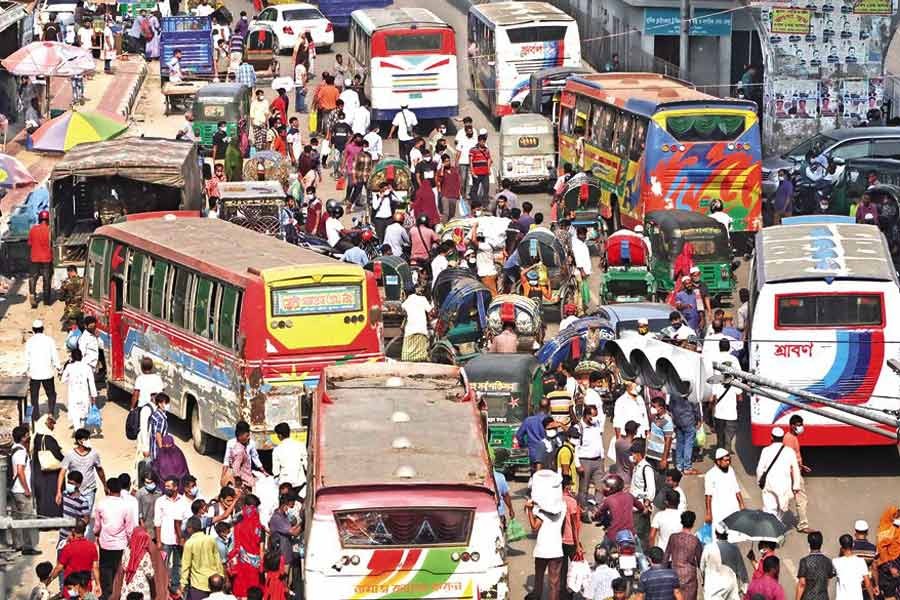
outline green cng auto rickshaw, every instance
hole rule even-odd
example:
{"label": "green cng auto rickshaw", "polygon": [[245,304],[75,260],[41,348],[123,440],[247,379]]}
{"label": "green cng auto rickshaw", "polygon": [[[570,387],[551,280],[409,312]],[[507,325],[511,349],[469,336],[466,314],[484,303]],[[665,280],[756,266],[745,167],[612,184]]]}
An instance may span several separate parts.
{"label": "green cng auto rickshaw", "polygon": [[486,413],[488,444],[494,448],[496,468],[511,477],[520,469],[527,471],[529,465],[528,448],[519,448],[514,436],[522,422],[533,413],[535,404],[543,397],[543,369],[532,354],[522,353],[518,354],[483,354],[472,359],[464,368],[468,381],[478,394],[482,411]]}
{"label": "green cng auto rickshaw", "polygon": [[685,210],[661,210],[648,213],[645,217],[644,233],[649,238],[651,247],[650,270],[656,282],[658,296],[665,296],[674,289],[673,273],[676,260],[680,253],[691,254],[692,262],[701,270],[701,280],[707,287],[711,300],[719,302],[731,296],[736,285],[732,267],[732,259],[727,230],[721,223],[705,215]]}
{"label": "green cng auto rickshaw", "polygon": [[553,126],[549,119],[542,115],[530,113],[523,113],[504,116],[501,121],[500,130],[500,178],[509,180],[514,184],[547,184],[554,179],[555,161],[555,143]]}
{"label": "green cng auto rickshaw", "polygon": [[384,339],[402,336],[402,326],[404,318],[402,304],[406,297],[406,289],[414,284],[410,266],[399,256],[381,256],[376,258],[364,267],[374,274],[382,301],[384,332]]}
{"label": "green cng auto rickshaw", "polygon": [[231,83],[211,83],[197,91],[193,105],[194,122],[193,127],[195,137],[202,150],[207,152],[211,150],[213,137],[220,121],[225,121],[228,135],[233,136],[237,135],[239,122],[245,122],[249,112],[251,89],[243,84]]}

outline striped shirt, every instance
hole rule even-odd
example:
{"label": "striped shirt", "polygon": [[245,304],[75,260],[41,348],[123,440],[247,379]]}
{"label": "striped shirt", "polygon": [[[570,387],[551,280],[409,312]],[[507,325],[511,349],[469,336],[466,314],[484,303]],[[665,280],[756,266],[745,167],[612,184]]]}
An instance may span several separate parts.
{"label": "striped shirt", "polygon": [[640,583],[646,600],[674,600],[674,590],[679,589],[680,585],[678,577],[674,570],[658,566],[652,566],[640,576]]}
{"label": "striped shirt", "polygon": [[244,40],[243,36],[237,33],[233,33],[229,40],[229,51],[232,53],[243,53]]}
{"label": "striped shirt", "polygon": [[257,76],[253,66],[246,62],[242,62],[238,68],[235,77],[236,82],[251,88],[255,87],[257,80]]}
{"label": "striped shirt", "polygon": [[[89,500],[82,495],[80,491],[73,494],[64,493],[62,497],[62,511],[63,517],[69,517],[78,520],[86,520],[90,515],[90,505]],[[66,544],[71,533],[71,528],[64,528],[59,529],[59,539],[57,549],[59,550]]]}
{"label": "striped shirt", "polygon": [[148,424],[150,440],[150,451],[151,459],[154,460],[157,458],[158,449],[157,442],[157,433],[162,437],[167,436],[168,428],[166,412],[156,408],[150,416]]}

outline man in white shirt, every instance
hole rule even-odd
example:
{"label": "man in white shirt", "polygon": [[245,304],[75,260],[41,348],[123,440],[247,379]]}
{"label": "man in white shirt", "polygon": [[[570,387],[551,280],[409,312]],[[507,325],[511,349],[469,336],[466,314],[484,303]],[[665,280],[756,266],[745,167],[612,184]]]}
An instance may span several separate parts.
{"label": "man in white shirt", "polygon": [[403,226],[404,213],[399,210],[394,212],[394,222],[389,225],[385,230],[383,242],[391,247],[392,252],[394,256],[403,256],[403,246],[410,247],[410,239],[407,231]]}
{"label": "man in white shirt", "polygon": [[[725,448],[731,451],[736,434],[738,421],[738,413],[737,406],[740,390],[732,386],[727,388],[722,384],[715,384],[709,386],[709,394],[707,402],[713,414],[715,431],[717,438],[716,443],[718,447]],[[730,341],[724,338],[717,341],[719,351],[713,352],[704,352],[702,356],[708,373],[714,373],[713,364],[717,363],[730,366],[734,368],[739,368],[739,361],[730,351]]]}
{"label": "man in white shirt", "polygon": [[186,509],[186,503],[183,497],[179,494],[178,489],[180,482],[173,477],[164,481],[164,495],[157,499],[154,508],[154,524],[157,542],[165,553],[172,555],[173,563],[170,572],[170,589],[178,589],[180,582],[180,565],[181,553],[179,548],[182,544],[182,522]]}
{"label": "man in white shirt", "polygon": [[[30,434],[27,426],[19,425],[12,430],[13,444],[11,451],[12,479],[13,483],[10,491],[13,499],[13,509],[19,518],[31,518],[35,515],[32,485],[32,466],[29,452]],[[39,542],[38,529],[14,529],[12,534],[14,547],[23,549],[22,554],[28,556],[39,555],[40,551],[36,549]]]}
{"label": "man in white shirt", "polygon": [[662,337],[677,341],[683,341],[692,336],[696,337],[696,332],[690,327],[684,324],[684,319],[682,314],[678,311],[672,311],[669,316],[670,326],[666,327],[660,332]]}
{"label": "man in white shirt", "polygon": [[649,541],[650,547],[657,546],[661,548],[667,547],[670,536],[682,530],[681,518],[682,510],[678,509],[679,499],[679,495],[674,489],[666,489],[664,495],[665,508],[652,516]]}
{"label": "man in white shirt", "polygon": [[[363,139],[369,142],[368,151],[375,162],[379,161],[383,154],[383,141],[379,133],[380,129],[377,123],[372,123],[368,129],[368,133],[365,134]],[[366,107],[368,107],[368,100],[366,103]]]}
{"label": "man in white shirt", "polygon": [[[832,565],[836,574],[835,600],[863,600],[863,588],[868,594],[868,598],[875,598],[873,586],[865,559],[853,554],[853,537],[848,534],[844,534],[839,538],[840,552],[838,557],[832,560]],[[895,519],[894,526],[900,525]]]}
{"label": "man in white shirt", "polygon": [[718,448],[715,453],[715,465],[708,470],[704,476],[705,509],[705,522],[712,524],[714,529],[721,521],[735,512],[744,509],[744,502],[734,470],[731,466],[731,453],[723,448]]}
{"label": "man in white shirt", "polygon": [[[576,236],[571,239],[571,247],[577,275],[578,279],[582,286],[587,285],[589,288],[589,280],[592,270],[590,252],[586,243],[587,235],[587,227],[578,227],[576,230]],[[582,294],[579,293],[575,295],[579,302],[583,302]],[[587,306],[582,306],[583,310],[587,309]]]}
{"label": "man in white shirt", "polygon": [[329,244],[332,248],[336,248],[339,243],[340,243],[344,229],[343,225],[340,219],[331,214],[326,220],[325,225],[326,238]]}
{"label": "man in white shirt", "polygon": [[613,425],[617,439],[623,436],[625,424],[629,421],[634,421],[640,425],[635,437],[644,437],[649,428],[649,420],[646,404],[641,394],[642,390],[641,385],[634,381],[626,381],[625,386],[626,391],[617,399],[614,406]]}
{"label": "man in white shirt", "polygon": [[454,250],[454,243],[450,240],[445,240],[438,245],[437,254],[431,262],[431,267],[432,277],[431,281],[432,289],[438,277],[449,265],[448,254]]}
{"label": "man in white shirt", "polygon": [[346,79],[343,91],[339,94],[339,99],[343,101],[344,105],[344,112],[351,121],[356,111],[360,106],[360,101],[358,93],[350,87],[352,83],[351,79]]}
{"label": "man in white shirt", "polygon": [[213,574],[208,579],[208,585],[210,590],[210,594],[207,598],[207,600],[236,600],[236,596],[225,592],[226,584],[226,578],[218,574]]}
{"label": "man in white shirt", "polygon": [[193,11],[196,16],[208,16],[212,14],[215,10],[213,6],[209,5],[208,0],[201,0],[201,3],[195,7]]}
{"label": "man in white shirt", "polygon": [[151,405],[153,397],[164,389],[162,380],[158,374],[154,372],[154,364],[152,358],[145,356],[140,360],[141,374],[135,380],[132,398],[131,409]]}
{"label": "man in white shirt", "polygon": [[774,427],[771,432],[771,444],[762,449],[757,463],[756,476],[762,490],[763,510],[774,515],[781,521],[783,513],[787,510],[795,492],[799,490],[800,471],[796,456],[792,449],[785,446],[783,442],[785,433],[781,427]]}
{"label": "man in white shirt", "polygon": [[746,287],[739,290],[739,299],[741,303],[736,312],[735,323],[735,328],[744,333],[746,338],[746,329],[748,324],[749,308],[749,291]]}
{"label": "man in white shirt", "polygon": [[168,61],[167,65],[169,72],[169,83],[181,83],[183,80],[183,73],[181,63],[182,50],[176,49],[172,58]]}
{"label": "man in white shirt", "polygon": [[457,166],[459,166],[462,195],[465,197],[468,193],[470,158],[470,152],[477,144],[477,137],[475,133],[471,117],[465,117],[463,120],[463,129],[457,132],[454,140],[457,153]]}
{"label": "man in white shirt", "polygon": [[645,510],[639,513],[635,512],[634,517],[634,524],[635,532],[645,547],[650,548],[648,544],[650,531],[650,516],[652,509],[652,503],[656,495],[657,488],[655,471],[646,458],[647,447],[645,439],[635,439],[630,449],[631,461],[634,466],[630,486],[630,493],[636,499],[644,504]]}
{"label": "man in white shirt", "polygon": [[[364,100],[359,105],[350,115],[351,121],[351,128],[354,134],[363,135],[365,140],[369,132],[371,121],[371,115],[368,100]],[[371,146],[372,142],[370,141],[369,153],[373,156],[373,160],[378,160],[373,153]],[[380,146],[377,152],[381,152]],[[345,112],[346,110],[346,102],[345,104]],[[380,143],[380,136],[378,139]]]}
{"label": "man in white shirt", "polygon": [[582,420],[576,425],[580,433],[580,439],[576,448],[576,454],[583,470],[579,473],[578,502],[582,508],[587,508],[587,493],[589,484],[593,482],[595,489],[595,497],[599,504],[602,500],[602,481],[605,474],[603,438],[604,420],[596,405],[585,404]]}
{"label": "man in white shirt", "polygon": [[490,290],[493,295],[497,295],[497,276],[498,274],[497,265],[494,259],[494,254],[493,247],[486,240],[484,233],[478,231],[478,223],[477,219],[471,230],[471,240],[475,242],[476,246],[476,272],[478,277],[485,286]]}
{"label": "man in white shirt", "polygon": [[92,316],[88,316],[84,320],[85,329],[79,337],[78,342],[78,347],[82,354],[82,361],[89,366],[94,373],[96,373],[99,361],[99,353],[100,347],[99,340],[96,335],[96,329],[97,325],[96,318]]}
{"label": "man in white shirt", "polygon": [[423,362],[428,360],[428,317],[433,308],[430,302],[421,294],[417,288],[412,287],[407,290],[408,295],[402,306],[405,316],[405,320],[401,360],[415,362]]}
{"label": "man in white shirt", "polygon": [[292,438],[290,426],[284,421],[275,426],[274,430],[279,442],[272,452],[272,473],[279,484],[288,483],[295,488],[301,488],[299,495],[301,498],[305,497],[305,489],[307,478],[307,450],[305,445]]}
{"label": "man in white shirt", "polygon": [[396,130],[399,144],[399,149],[401,158],[408,161],[414,138],[414,128],[419,124],[415,113],[408,109],[408,105],[404,104],[400,106],[400,110],[393,118],[391,128],[387,137],[390,139]]}
{"label": "man in white shirt", "polygon": [[25,355],[26,371],[29,378],[29,388],[32,407],[32,420],[36,422],[40,415],[39,400],[40,387],[43,387],[48,401],[48,409],[51,415],[56,415],[56,404],[55,377],[61,368],[58,353],[54,340],[45,334],[43,321],[37,319],[32,322],[32,335],[25,344]]}

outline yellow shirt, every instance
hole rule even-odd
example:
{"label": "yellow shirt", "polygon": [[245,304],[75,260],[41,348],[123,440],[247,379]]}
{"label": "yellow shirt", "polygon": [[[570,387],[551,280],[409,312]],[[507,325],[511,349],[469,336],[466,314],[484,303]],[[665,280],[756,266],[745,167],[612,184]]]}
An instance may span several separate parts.
{"label": "yellow shirt", "polygon": [[562,466],[566,466],[569,470],[569,475],[572,480],[572,493],[578,493],[578,474],[577,470],[578,464],[574,446],[567,441],[560,449],[557,454],[557,470],[562,476],[563,472]]}
{"label": "yellow shirt", "polygon": [[208,578],[214,574],[224,575],[224,568],[218,550],[217,543],[213,537],[205,533],[197,532],[192,535],[184,545],[181,564],[181,583],[185,589],[189,586],[201,591],[209,592]]}

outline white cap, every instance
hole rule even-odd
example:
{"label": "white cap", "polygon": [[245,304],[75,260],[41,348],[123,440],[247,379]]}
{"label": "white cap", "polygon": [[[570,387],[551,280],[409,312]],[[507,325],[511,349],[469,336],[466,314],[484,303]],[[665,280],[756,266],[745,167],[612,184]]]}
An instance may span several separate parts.
{"label": "white cap", "polygon": [[870,529],[868,523],[864,520],[857,520],[854,524],[854,530],[858,532],[866,532]]}
{"label": "white cap", "polygon": [[35,329],[40,329],[44,327],[44,322],[40,319],[35,319],[32,324],[32,328]]}
{"label": "white cap", "polygon": [[727,457],[731,454],[727,449],[723,448],[717,448],[715,454],[715,460],[719,460],[725,457]]}
{"label": "white cap", "polygon": [[690,268],[690,272],[691,274],[695,273],[699,273],[700,271],[699,267],[695,266],[694,266]]}
{"label": "white cap", "polygon": [[480,130],[479,128],[478,135],[481,136],[487,136],[488,134],[488,132],[486,128],[481,128]]}
{"label": "white cap", "polygon": [[635,226],[633,231],[636,233],[643,233],[644,230],[642,224],[641,226],[640,224]]}
{"label": "white cap", "polygon": [[720,522],[716,524],[715,530],[717,534],[723,535],[727,534],[728,530],[727,526],[722,522]]}
{"label": "white cap", "polygon": [[775,427],[771,430],[771,434],[773,438],[779,438],[779,439],[784,437],[785,433],[783,429],[779,427]]}
{"label": "white cap", "polygon": [[349,87],[350,86],[352,85],[352,80],[348,78],[347,77],[344,81],[344,85]]}
{"label": "white cap", "polygon": [[637,324],[640,325],[649,325],[649,322],[647,318],[640,318],[637,320]]}

